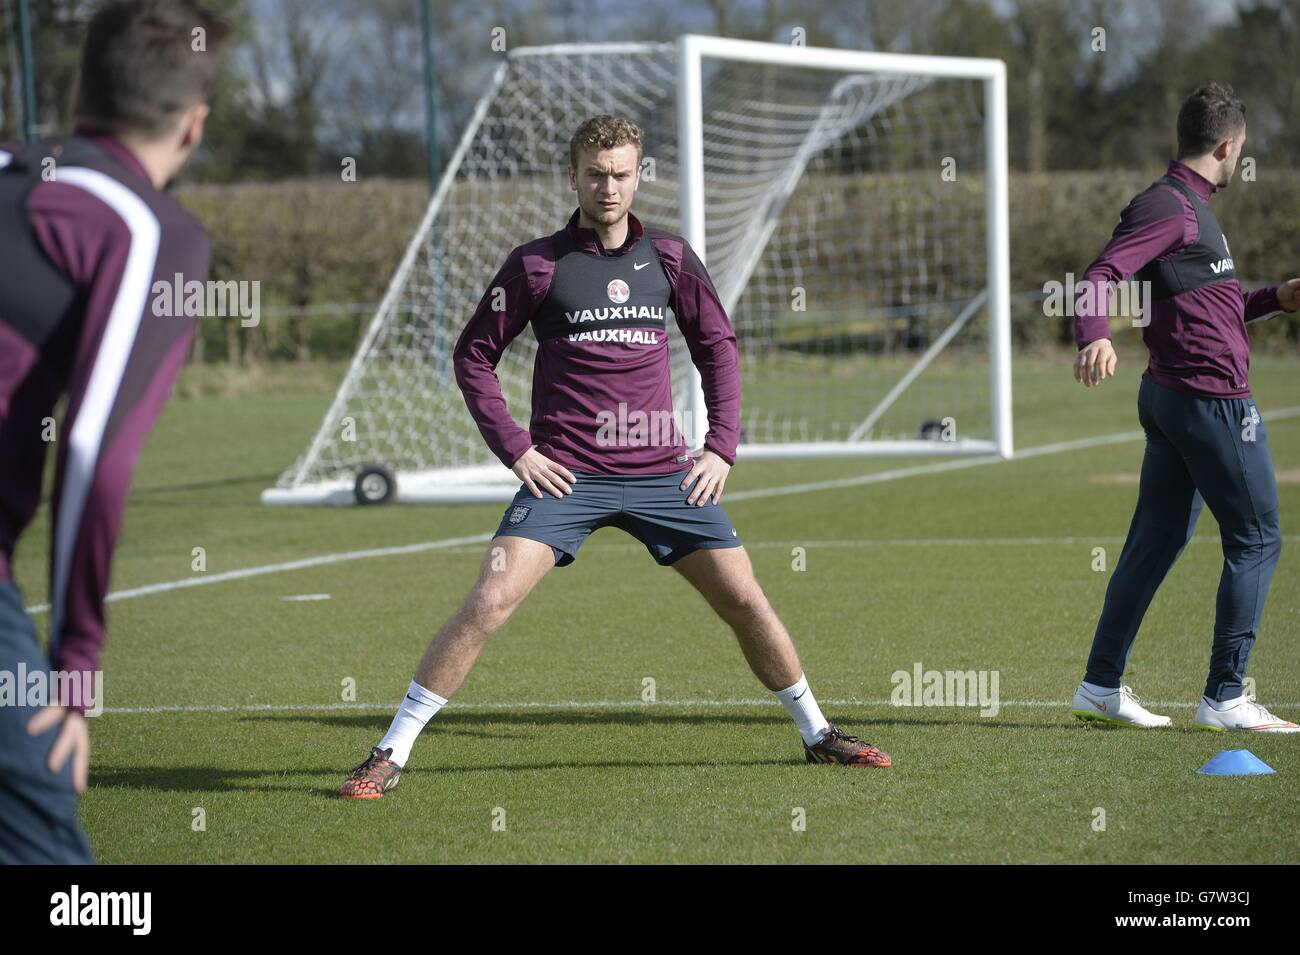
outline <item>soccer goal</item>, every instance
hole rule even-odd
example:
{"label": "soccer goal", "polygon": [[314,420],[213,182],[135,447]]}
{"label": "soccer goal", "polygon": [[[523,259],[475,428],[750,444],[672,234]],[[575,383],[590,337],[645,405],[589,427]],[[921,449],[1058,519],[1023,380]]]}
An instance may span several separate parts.
{"label": "soccer goal", "polygon": [[[489,501],[510,499],[519,482],[485,447],[456,386],[451,358],[456,339],[511,248],[561,228],[577,204],[567,182],[567,141],[584,118],[604,112],[629,118],[644,131],[645,168],[633,211],[644,223],[684,234],[706,264],[736,329],[743,379],[740,460],[778,457],[1000,455],[1012,454],[1006,146],[1005,68],[1000,60],[869,53],[687,35],[667,44],[578,44],[516,49],[505,57],[478,106],[318,431],[295,465],[262,498],[268,504]],[[699,381],[677,328],[669,321],[675,407],[684,411],[691,447],[700,447],[707,423]],[[535,339],[528,329],[506,351],[497,369],[508,409],[527,428]]]}

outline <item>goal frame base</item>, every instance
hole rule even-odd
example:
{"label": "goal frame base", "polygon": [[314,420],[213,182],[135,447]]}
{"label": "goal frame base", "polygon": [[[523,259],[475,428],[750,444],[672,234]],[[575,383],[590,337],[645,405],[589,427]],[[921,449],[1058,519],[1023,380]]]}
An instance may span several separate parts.
{"label": "goal frame base", "polygon": [[[942,458],[991,456],[1008,457],[995,441],[977,439],[941,440],[914,439],[859,442],[817,442],[741,445],[737,451],[737,462],[748,461],[847,458]],[[508,468],[477,468],[472,476],[459,469],[446,472],[396,472],[396,490],[389,503],[403,505],[504,503],[513,499],[520,486],[518,479]],[[270,488],[261,493],[261,504],[269,506],[358,506],[353,480],[345,479],[307,484],[294,488]]]}

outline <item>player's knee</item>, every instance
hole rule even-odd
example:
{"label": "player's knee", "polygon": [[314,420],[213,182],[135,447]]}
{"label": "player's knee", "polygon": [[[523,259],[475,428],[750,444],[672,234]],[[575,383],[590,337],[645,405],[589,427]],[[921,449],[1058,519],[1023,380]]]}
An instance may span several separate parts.
{"label": "player's knee", "polygon": [[765,613],[768,606],[767,598],[756,581],[749,584],[730,589],[725,594],[719,611],[725,619],[739,621],[750,620]]}
{"label": "player's knee", "polygon": [[1261,522],[1261,534],[1264,552],[1264,559],[1271,564],[1277,564],[1284,544],[1278,514],[1275,510]]}
{"label": "player's knee", "polygon": [[1222,534],[1222,544],[1225,558],[1236,567],[1271,568],[1279,562],[1282,546],[1282,535],[1277,520],[1266,518]]}
{"label": "player's knee", "polygon": [[476,588],[471,603],[471,610],[474,617],[484,628],[491,629],[498,625],[513,612],[519,601],[519,597],[512,587],[502,581],[489,581]]}

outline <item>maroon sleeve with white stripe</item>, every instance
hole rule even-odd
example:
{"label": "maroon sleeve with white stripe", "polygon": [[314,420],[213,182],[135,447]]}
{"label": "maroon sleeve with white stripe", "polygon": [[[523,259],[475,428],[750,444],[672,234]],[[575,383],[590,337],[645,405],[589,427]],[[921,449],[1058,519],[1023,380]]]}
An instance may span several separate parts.
{"label": "maroon sleeve with white stripe", "polygon": [[202,228],[171,199],[126,176],[111,176],[96,169],[62,168],[57,181],[39,186],[28,200],[28,217],[40,244],[55,265],[84,289],[84,318],[73,350],[66,385],[68,406],[58,432],[51,547],[51,662],[55,669],[72,672],[97,670],[106,628],[104,601],[125,502],[138,456],[185,359],[197,319],[157,315],[152,308],[155,282],[207,281],[211,246]]}
{"label": "maroon sleeve with white stripe", "polygon": [[1281,311],[1281,306],[1278,300],[1278,285],[1274,284],[1249,291],[1242,290],[1244,309],[1244,322],[1251,323],[1269,319]]}

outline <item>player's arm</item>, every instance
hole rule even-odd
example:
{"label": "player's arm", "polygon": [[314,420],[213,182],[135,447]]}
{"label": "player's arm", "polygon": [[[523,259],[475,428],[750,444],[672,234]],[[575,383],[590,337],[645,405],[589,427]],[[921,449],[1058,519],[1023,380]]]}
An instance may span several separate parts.
{"label": "player's arm", "polygon": [[[118,540],[123,512],[139,455],[186,359],[194,330],[194,318],[163,318],[149,314],[142,322],[118,387],[109,395],[106,414],[97,403],[114,360],[107,334],[97,347],[81,348],[68,398],[69,411],[61,425],[54,491],[52,616],[59,633],[51,633],[52,663],[57,671],[92,673],[97,669],[106,631],[104,601],[109,585],[111,560]],[[186,280],[206,281],[206,266],[185,272]],[[73,708],[84,709],[84,701],[76,701]]]}
{"label": "player's arm", "polygon": [[688,243],[681,240],[680,262],[668,270],[672,286],[670,305],[688,346],[693,363],[700,373],[709,427],[703,442],[704,449],[682,482],[682,490],[694,484],[687,503],[699,505],[719,502],[730,468],[734,465],[739,435],[739,418],[741,394],[737,345],[734,330],[705,267]]}
{"label": "player's arm", "polygon": [[559,498],[570,492],[575,479],[570,471],[533,449],[530,433],[518,425],[510,414],[495,370],[506,348],[525,328],[535,309],[536,294],[530,282],[521,248],[515,248],[493,279],[459,338],[453,353],[455,376],[469,411],[492,453],[517,475],[535,497],[542,498],[544,490]]}
{"label": "player's arm", "polygon": [[1075,340],[1079,350],[1073,369],[1075,379],[1090,388],[1113,374],[1118,360],[1110,341],[1109,320],[1109,291],[1119,283],[1127,281],[1148,263],[1180,250],[1195,236],[1188,235],[1186,207],[1173,189],[1153,189],[1135,198],[1125,209],[1107,245],[1088,268],[1078,286],[1079,294],[1075,310]]}
{"label": "player's arm", "polygon": [[[70,355],[66,413],[59,429],[52,514],[50,658],[53,670],[77,676],[73,686],[92,687],[106,633],[105,599],[124,506],[138,455],[185,359],[196,323],[189,317],[161,318],[150,307],[158,249],[166,248],[169,270],[179,271],[189,280],[206,281],[210,258],[210,241],[197,225],[184,233],[132,230],[116,212],[84,191],[53,181],[38,187],[28,200],[28,218],[48,258],[82,290],[83,319]],[[50,752],[50,769],[56,771],[69,756],[75,760],[75,785],[84,789],[89,747],[82,712],[95,701],[84,698],[61,699],[29,721],[29,732],[38,733],[61,720],[64,724]]]}
{"label": "player's arm", "polygon": [[1248,292],[1242,289],[1245,323],[1253,323],[1270,319],[1281,311],[1294,312],[1300,309],[1300,278],[1293,278],[1276,285],[1266,286]]}

